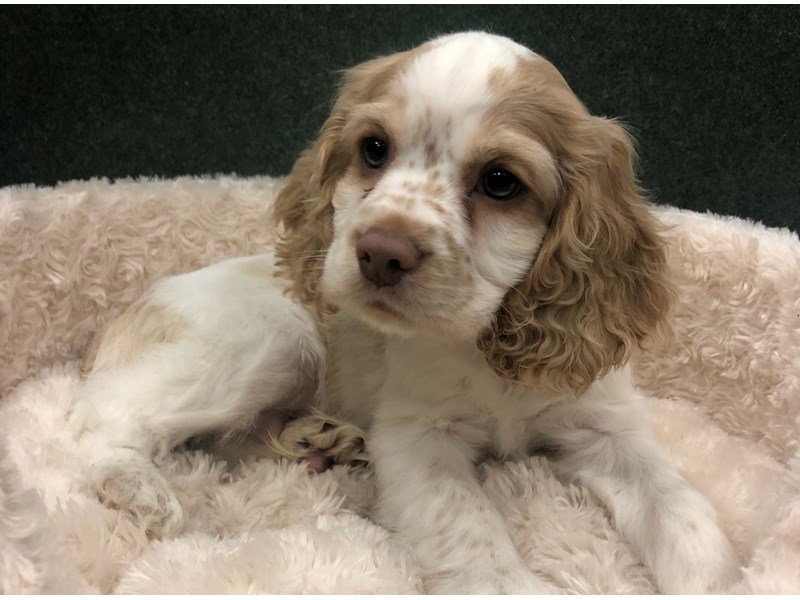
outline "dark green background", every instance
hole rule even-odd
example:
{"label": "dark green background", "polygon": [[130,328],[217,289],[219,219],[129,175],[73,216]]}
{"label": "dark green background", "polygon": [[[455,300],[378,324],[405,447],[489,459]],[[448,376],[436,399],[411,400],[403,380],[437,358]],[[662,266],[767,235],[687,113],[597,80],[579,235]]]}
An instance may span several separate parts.
{"label": "dark green background", "polygon": [[300,150],[311,140],[325,117],[339,70],[373,56],[410,47],[439,33],[478,28],[510,36],[553,61],[593,113],[620,117],[633,127],[640,143],[642,181],[657,202],[743,216],[800,230],[800,10],[796,7],[548,7],[484,5],[480,6],[244,7],[1,7],[0,15],[0,185],[26,183],[49,184],[77,178],[236,173],[242,175],[286,173]]}

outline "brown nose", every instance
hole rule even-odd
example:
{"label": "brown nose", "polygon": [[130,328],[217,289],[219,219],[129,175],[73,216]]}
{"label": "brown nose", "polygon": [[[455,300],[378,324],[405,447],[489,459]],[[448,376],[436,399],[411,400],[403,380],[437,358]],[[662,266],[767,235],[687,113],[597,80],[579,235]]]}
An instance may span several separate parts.
{"label": "brown nose", "polygon": [[363,234],[356,243],[356,254],[362,275],[368,280],[377,286],[392,286],[397,284],[407,272],[411,271],[418,266],[420,258],[420,252],[409,238],[401,234],[389,233],[378,230],[370,230]]}

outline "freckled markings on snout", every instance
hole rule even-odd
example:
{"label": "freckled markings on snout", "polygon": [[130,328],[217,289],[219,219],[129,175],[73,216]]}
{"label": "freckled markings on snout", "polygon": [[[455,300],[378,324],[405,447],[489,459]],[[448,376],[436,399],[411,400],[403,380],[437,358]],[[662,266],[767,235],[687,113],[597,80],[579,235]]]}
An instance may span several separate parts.
{"label": "freckled markings on snout", "polygon": [[425,168],[432,168],[442,161],[442,153],[437,143],[433,141],[428,141],[425,146]]}
{"label": "freckled markings on snout", "polygon": [[[430,169],[442,161],[443,152],[440,146],[441,139],[434,130],[432,122],[432,112],[427,108],[424,118],[419,123],[416,129],[416,138],[423,144],[425,160],[424,165],[426,169]],[[445,133],[449,126],[445,125]]]}
{"label": "freckled markings on snout", "polygon": [[418,181],[414,182],[410,181],[404,181],[402,185],[404,190],[410,193],[416,193],[420,191],[421,185]]}
{"label": "freckled markings on snout", "polygon": [[446,190],[445,186],[441,183],[434,179],[430,179],[432,180],[428,180],[422,188],[422,191],[429,197],[436,200],[444,200]]}
{"label": "freckled markings on snout", "polygon": [[446,123],[445,122],[444,136],[445,140],[449,141],[452,135],[452,117],[448,117]]}
{"label": "freckled markings on snout", "polygon": [[402,194],[393,194],[388,198],[397,206],[403,208],[407,210],[412,210],[415,206],[417,201],[415,196]]}
{"label": "freckled markings on snout", "polygon": [[445,245],[447,250],[446,255],[449,259],[447,262],[452,266],[449,267],[468,283],[472,281],[473,277],[472,273],[465,269],[465,265],[469,264],[469,258],[467,250],[459,244],[454,235],[447,227],[442,230]]}

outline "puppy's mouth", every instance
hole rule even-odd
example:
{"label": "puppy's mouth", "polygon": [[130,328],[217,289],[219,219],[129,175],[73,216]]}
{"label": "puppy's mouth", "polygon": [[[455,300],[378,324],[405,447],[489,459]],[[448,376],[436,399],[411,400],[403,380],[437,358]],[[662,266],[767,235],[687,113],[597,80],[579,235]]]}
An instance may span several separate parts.
{"label": "puppy's mouth", "polygon": [[407,314],[407,312],[397,307],[398,301],[392,292],[388,292],[377,289],[375,290],[360,290],[359,293],[354,294],[354,299],[365,308],[368,316],[373,319],[395,325],[411,326],[412,321]]}

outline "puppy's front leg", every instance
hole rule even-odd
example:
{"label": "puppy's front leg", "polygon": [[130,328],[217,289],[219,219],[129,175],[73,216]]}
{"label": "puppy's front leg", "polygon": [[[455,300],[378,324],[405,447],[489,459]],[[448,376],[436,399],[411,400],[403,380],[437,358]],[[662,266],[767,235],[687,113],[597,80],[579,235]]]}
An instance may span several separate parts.
{"label": "puppy's front leg", "polygon": [[462,422],[425,422],[411,418],[378,419],[371,430],[369,445],[379,484],[378,519],[412,546],[423,573],[427,592],[448,594],[471,593],[547,593],[547,589],[525,565],[512,543],[503,521],[479,485],[475,473],[475,448],[486,438],[484,433]]}
{"label": "puppy's front leg", "polygon": [[617,527],[637,547],[644,562],[652,571],[660,592],[670,594],[721,592],[728,588],[738,578],[739,564],[731,545],[718,525],[716,512],[709,502],[673,469],[661,450],[645,431],[646,418],[637,408],[638,401],[633,391],[630,397],[610,400],[588,396],[574,403],[566,403],[536,421],[537,440],[553,448],[555,455],[553,467],[562,477],[586,485],[609,510]]}

